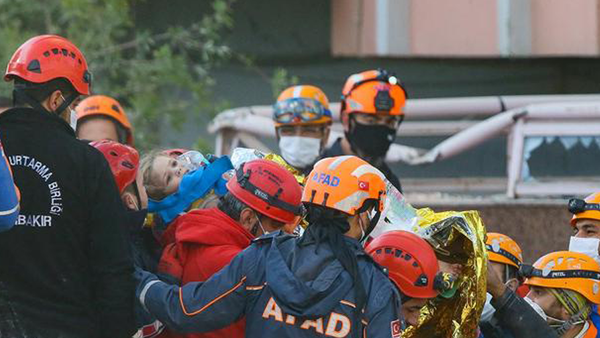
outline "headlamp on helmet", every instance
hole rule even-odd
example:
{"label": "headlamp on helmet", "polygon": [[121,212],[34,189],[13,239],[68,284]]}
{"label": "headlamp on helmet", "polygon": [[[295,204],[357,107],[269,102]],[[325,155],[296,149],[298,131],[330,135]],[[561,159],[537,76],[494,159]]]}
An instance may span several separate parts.
{"label": "headlamp on helmet", "polygon": [[600,204],[592,203],[587,203],[585,200],[581,199],[576,199],[574,198],[569,200],[568,205],[568,209],[572,214],[576,214],[581,213],[585,211],[600,211]]}

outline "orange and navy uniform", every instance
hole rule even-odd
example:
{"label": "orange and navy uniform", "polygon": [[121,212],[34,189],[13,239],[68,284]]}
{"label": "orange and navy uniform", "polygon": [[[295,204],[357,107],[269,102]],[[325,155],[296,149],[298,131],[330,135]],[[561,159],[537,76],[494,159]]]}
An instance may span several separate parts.
{"label": "orange and navy uniform", "polygon": [[343,238],[357,255],[359,274],[363,278],[367,299],[362,315],[358,315],[352,278],[336,259],[328,244],[320,243],[317,251],[315,243],[298,245],[298,238],[277,232],[259,238],[249,247],[233,259],[231,263],[204,283],[188,283],[182,287],[172,286],[160,281],[152,274],[142,271],[135,272],[138,280],[137,297],[146,309],[169,327],[181,332],[208,332],[224,327],[244,316],[246,316],[246,337],[340,337],[399,338],[403,324],[400,317],[400,297],[386,275],[363,250],[358,241],[348,238]]}

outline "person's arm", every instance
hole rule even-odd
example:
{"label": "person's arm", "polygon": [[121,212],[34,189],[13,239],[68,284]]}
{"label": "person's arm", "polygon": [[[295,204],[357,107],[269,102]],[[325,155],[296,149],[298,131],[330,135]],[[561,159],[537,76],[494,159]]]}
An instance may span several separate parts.
{"label": "person's arm", "polygon": [[401,313],[401,303],[398,293],[381,290],[376,296],[374,303],[379,304],[386,304],[370,318],[365,328],[366,335],[364,336],[371,338],[381,338],[400,337],[401,330],[404,330],[404,322]]}
{"label": "person's arm", "polygon": [[255,247],[252,246],[233,259],[231,263],[204,283],[189,283],[182,287],[173,286],[160,281],[156,276],[141,270],[135,271],[138,284],[136,295],[144,307],[153,315],[172,329],[178,332],[206,332],[222,328],[238,320],[244,313],[246,307],[247,287],[254,287],[247,283],[247,276],[257,262],[254,256]]}
{"label": "person's arm", "polygon": [[90,247],[89,246],[91,277],[97,320],[102,330],[102,337],[120,338],[130,337],[135,333],[134,306],[134,295],[135,285],[132,277],[133,271],[133,266],[127,241],[126,216],[114,179],[104,157],[98,152],[95,165],[97,166],[90,178],[94,181],[89,183],[92,188],[88,197],[90,207],[88,220]]}
{"label": "person's arm", "polygon": [[502,296],[492,299],[491,303],[496,310],[495,316],[497,317],[500,324],[503,328],[512,333],[515,338],[536,338],[540,337],[549,338],[559,338],[558,334],[551,328],[535,310],[521,298],[517,296],[514,292],[507,288]]}
{"label": "person's arm", "polygon": [[0,232],[8,230],[12,228],[16,221],[19,213],[19,194],[18,190],[14,184],[12,175],[9,164],[4,154],[1,143],[0,146]]}
{"label": "person's arm", "polygon": [[488,264],[488,279],[487,290],[492,296],[491,304],[496,310],[494,316],[499,326],[503,329],[511,333],[516,338],[536,338],[540,337],[549,338],[560,338],[557,334],[546,322],[529,304],[519,297],[511,290],[505,286],[501,279]]}

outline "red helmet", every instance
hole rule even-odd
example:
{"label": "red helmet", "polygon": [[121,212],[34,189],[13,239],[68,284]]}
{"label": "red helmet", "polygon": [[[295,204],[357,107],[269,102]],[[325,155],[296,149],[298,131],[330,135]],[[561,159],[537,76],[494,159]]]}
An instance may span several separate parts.
{"label": "red helmet", "polygon": [[30,39],[20,46],[13,55],[8,64],[6,72],[4,77],[5,81],[11,81],[14,77],[18,77],[26,81],[34,83],[43,83],[59,78],[63,78],[70,82],[76,91],[81,95],[90,95],[91,76],[84,56],[78,48],[68,40],[62,37],[54,35],[42,35]]}
{"label": "red helmet", "polygon": [[236,176],[228,181],[227,186],[229,192],[246,205],[266,216],[280,222],[288,224],[294,221],[295,217],[301,214],[302,208],[301,195],[302,197],[302,189],[293,175],[277,163],[268,160],[258,159],[243,164],[236,172]]}
{"label": "red helmet", "polygon": [[417,235],[406,231],[391,231],[383,234],[376,238],[366,247],[365,251],[379,264],[388,269],[390,279],[399,289],[405,295],[412,298],[432,298],[439,295],[434,286],[439,267],[435,253],[431,246],[423,239]]}
{"label": "red helmet", "polygon": [[89,144],[100,150],[108,162],[120,192],[122,194],[125,188],[134,182],[136,178],[139,166],[139,154],[134,148],[114,141],[106,140],[102,140],[98,141],[95,141]]}

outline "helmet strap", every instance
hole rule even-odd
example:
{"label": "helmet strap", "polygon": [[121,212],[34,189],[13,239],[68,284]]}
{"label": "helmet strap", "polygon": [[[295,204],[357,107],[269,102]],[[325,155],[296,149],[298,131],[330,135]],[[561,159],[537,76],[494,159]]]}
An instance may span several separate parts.
{"label": "helmet strap", "polygon": [[75,92],[75,93],[72,94],[67,96],[62,96],[64,100],[62,104],[59,106],[55,112],[55,114],[59,115],[66,109],[76,100],[79,95],[79,94]]}
{"label": "helmet strap", "polygon": [[[378,209],[375,210],[377,210],[374,216],[370,220],[369,225],[366,230],[364,228],[364,233],[362,237],[359,241],[362,243],[363,242],[367,239],[374,229],[378,223],[381,216],[381,212],[378,207],[379,203],[379,199],[377,200],[370,200],[366,202],[363,205],[359,210],[359,212],[366,212],[371,205]],[[376,202],[374,204],[370,201],[372,201]],[[381,196],[378,197],[381,198]]]}
{"label": "helmet strap", "polygon": [[15,105],[16,98],[20,101],[26,102],[29,105],[34,109],[42,112],[46,112],[52,114],[60,115],[63,111],[75,101],[79,94],[74,93],[66,97],[63,95],[64,102],[53,112],[47,109],[39,102],[28,95],[23,88],[14,88],[13,91],[13,105]]}
{"label": "helmet strap", "polygon": [[581,311],[580,312],[572,316],[568,320],[564,321],[559,320],[555,318],[548,316],[546,316],[557,323],[555,324],[549,324],[549,326],[555,330],[559,336],[563,335],[569,330],[575,326],[580,324],[585,323],[586,319],[583,315]]}

